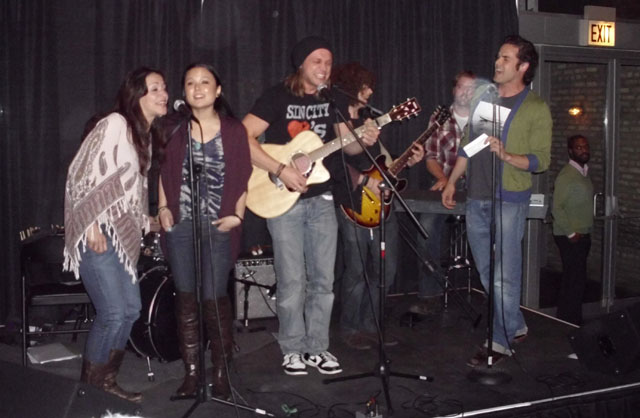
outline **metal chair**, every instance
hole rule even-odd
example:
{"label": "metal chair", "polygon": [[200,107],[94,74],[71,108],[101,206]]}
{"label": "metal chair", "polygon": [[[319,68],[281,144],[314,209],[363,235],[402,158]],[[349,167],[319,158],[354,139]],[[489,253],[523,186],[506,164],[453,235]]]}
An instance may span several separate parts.
{"label": "metal chair", "polygon": [[[73,338],[74,342],[78,333],[88,332],[87,328],[82,328],[82,324],[90,321],[91,301],[81,281],[75,279],[72,273],[62,272],[64,240],[64,235],[59,231],[53,230],[46,232],[40,232],[22,242],[21,251],[21,282],[22,304],[22,357],[23,365],[27,367],[27,349],[30,344],[30,336],[36,335],[59,334],[74,334]],[[30,308],[41,306],[55,306],[58,305],[74,305],[61,322],[66,322],[70,314],[75,313],[73,329],[56,329],[46,330],[38,329],[30,330],[29,313]]]}

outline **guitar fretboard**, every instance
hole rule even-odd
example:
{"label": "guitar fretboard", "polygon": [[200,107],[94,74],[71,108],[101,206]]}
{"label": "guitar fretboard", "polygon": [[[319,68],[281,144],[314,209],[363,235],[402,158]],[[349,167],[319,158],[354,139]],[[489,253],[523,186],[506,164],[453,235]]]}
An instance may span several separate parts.
{"label": "guitar fretboard", "polygon": [[[355,137],[350,133],[342,137],[337,138],[325,144],[321,147],[309,153],[309,158],[313,161],[323,158],[355,141]],[[378,128],[379,128],[393,121],[389,114],[385,114],[375,119]],[[363,125],[355,129],[356,134],[361,138],[363,131],[367,128]]]}
{"label": "guitar fretboard", "polygon": [[[417,144],[421,145],[425,143],[437,129],[441,126],[443,122],[435,120],[433,124],[419,136],[405,152],[392,163],[388,170],[391,175],[395,177],[404,169],[407,164],[409,159],[413,154],[412,150],[413,146]],[[449,118],[447,117],[445,120]]]}

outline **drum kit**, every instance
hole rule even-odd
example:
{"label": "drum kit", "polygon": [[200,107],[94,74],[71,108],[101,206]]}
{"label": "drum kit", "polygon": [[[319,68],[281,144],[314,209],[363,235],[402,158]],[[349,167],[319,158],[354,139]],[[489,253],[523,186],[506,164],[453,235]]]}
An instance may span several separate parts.
{"label": "drum kit", "polygon": [[169,269],[165,261],[160,244],[160,232],[150,232],[142,238],[140,259],[138,263],[138,269],[142,309],[140,317],[133,325],[129,340],[129,344],[133,351],[147,359],[148,371],[148,377],[150,381],[154,381],[154,375],[151,369],[150,359],[156,359],[162,362],[170,362],[180,358],[179,345],[177,334],[177,326],[174,309],[175,303],[175,289]]}

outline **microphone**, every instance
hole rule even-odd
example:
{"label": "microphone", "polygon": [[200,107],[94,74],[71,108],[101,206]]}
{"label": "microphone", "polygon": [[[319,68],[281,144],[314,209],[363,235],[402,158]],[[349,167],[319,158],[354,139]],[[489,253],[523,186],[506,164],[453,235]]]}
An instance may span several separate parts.
{"label": "microphone", "polygon": [[328,86],[324,83],[317,86],[318,95],[323,99],[328,102],[333,103],[334,99]]}
{"label": "microphone", "polygon": [[186,105],[185,101],[179,99],[174,101],[173,108],[176,111],[186,116],[191,116],[192,112],[190,108]]}
{"label": "microphone", "polygon": [[486,82],[488,83],[483,83],[477,86],[478,89],[482,89],[482,93],[478,96],[480,97],[484,97],[492,101],[498,98],[499,94],[497,85],[494,83]]}
{"label": "microphone", "polygon": [[186,104],[184,100],[179,99],[174,101],[173,107],[175,111],[179,113],[188,118],[193,119],[196,123],[200,123],[198,119],[194,116],[190,107]]}

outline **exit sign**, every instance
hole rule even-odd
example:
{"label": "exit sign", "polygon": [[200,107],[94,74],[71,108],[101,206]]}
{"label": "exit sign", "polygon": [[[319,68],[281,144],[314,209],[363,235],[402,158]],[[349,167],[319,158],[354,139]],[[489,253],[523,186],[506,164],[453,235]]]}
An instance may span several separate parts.
{"label": "exit sign", "polygon": [[603,46],[610,47],[615,46],[615,22],[605,21],[582,20],[580,27],[581,34],[580,39],[580,45],[599,46]]}

